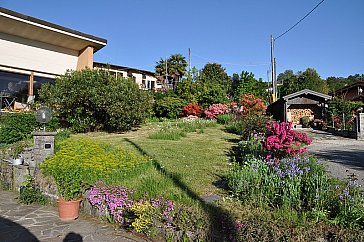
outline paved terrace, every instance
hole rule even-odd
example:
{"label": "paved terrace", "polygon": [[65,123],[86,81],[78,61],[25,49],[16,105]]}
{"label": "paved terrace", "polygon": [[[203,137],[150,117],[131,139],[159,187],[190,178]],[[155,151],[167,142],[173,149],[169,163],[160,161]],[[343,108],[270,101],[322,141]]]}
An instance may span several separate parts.
{"label": "paved terrace", "polygon": [[69,222],[63,222],[59,220],[58,215],[57,208],[52,206],[30,205],[19,204],[16,199],[17,193],[13,192],[0,190],[0,242],[28,242],[42,241],[53,242],[64,241],[71,242],[85,241],[96,242],[105,241],[145,242],[150,240],[141,238],[117,228],[110,224],[100,222],[98,219],[83,215],[75,221]]}

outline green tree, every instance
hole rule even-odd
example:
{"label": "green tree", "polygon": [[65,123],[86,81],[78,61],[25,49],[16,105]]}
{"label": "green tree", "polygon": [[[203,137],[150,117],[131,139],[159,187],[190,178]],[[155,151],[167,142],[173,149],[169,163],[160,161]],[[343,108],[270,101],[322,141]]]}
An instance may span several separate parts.
{"label": "green tree", "polygon": [[[156,63],[155,70],[156,75],[159,80],[163,80],[165,83],[168,79],[168,81],[172,81],[173,86],[173,90],[177,89],[175,84],[179,82],[186,71],[187,63],[185,57],[180,54],[172,54],[167,60],[167,66],[166,64],[166,60],[162,59],[162,58]],[[166,73],[167,75],[167,80],[165,80],[166,78]],[[166,65],[167,67],[167,72],[166,69]]]}
{"label": "green tree", "polygon": [[282,84],[283,85],[279,86],[279,91],[280,97],[299,91],[300,87],[299,87],[297,75],[296,76],[292,70],[287,70],[283,73],[280,73],[277,78],[277,82]]}
{"label": "green tree", "polygon": [[267,91],[268,85],[260,79],[261,80],[256,80],[253,73],[245,71],[241,71],[243,72],[239,75],[237,74],[233,74],[232,79],[230,94],[231,98],[236,102],[240,102],[240,100],[243,94],[252,94],[256,97],[263,98],[261,99],[266,99],[267,97]]}
{"label": "green tree", "polygon": [[300,85],[300,90],[304,89],[308,89],[322,93],[327,94],[328,92],[328,88],[326,80],[322,80],[314,68],[308,68],[298,77],[298,81]]}
{"label": "green tree", "polygon": [[151,94],[147,91],[140,90],[137,84],[131,79],[124,78],[116,80],[114,75],[109,74],[107,71],[86,69],[81,71],[70,71],[56,79],[54,84],[44,84],[39,91],[41,101],[51,107],[61,116],[65,117],[72,128],[77,132],[82,132],[96,130],[125,131],[142,123],[151,113],[153,100]]}
{"label": "green tree", "polygon": [[224,103],[228,102],[228,94],[229,86],[231,85],[231,81],[224,68],[220,64],[214,63],[209,63],[204,66],[205,67],[201,70],[199,80],[195,83],[197,83],[197,89],[198,103],[205,108],[215,103]]}
{"label": "green tree", "polygon": [[281,97],[304,89],[309,89],[318,92],[326,94],[328,93],[328,86],[326,80],[322,80],[314,68],[308,68],[303,72],[297,72],[295,75],[292,70],[287,70],[283,73],[279,74],[277,80],[279,82],[283,82],[283,85],[279,89],[280,95]]}

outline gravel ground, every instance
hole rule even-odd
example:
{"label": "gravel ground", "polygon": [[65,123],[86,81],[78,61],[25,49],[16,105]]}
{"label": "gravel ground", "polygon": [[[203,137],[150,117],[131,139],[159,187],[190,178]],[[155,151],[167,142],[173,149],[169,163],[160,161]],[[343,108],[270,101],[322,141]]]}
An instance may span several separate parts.
{"label": "gravel ground", "polygon": [[333,176],[338,178],[345,179],[350,175],[354,173],[357,176],[359,184],[364,188],[364,140],[359,140],[351,139],[333,135],[322,131],[314,130],[301,130],[308,134],[313,140],[312,144],[308,148],[309,153],[315,154],[319,161],[325,164],[329,173]]}

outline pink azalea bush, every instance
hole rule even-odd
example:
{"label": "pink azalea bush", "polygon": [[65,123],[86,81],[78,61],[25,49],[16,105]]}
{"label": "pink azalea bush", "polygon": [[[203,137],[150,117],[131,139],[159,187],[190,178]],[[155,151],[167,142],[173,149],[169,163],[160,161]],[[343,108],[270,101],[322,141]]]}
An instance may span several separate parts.
{"label": "pink azalea bush", "polygon": [[228,109],[227,105],[219,103],[220,104],[213,104],[204,112],[207,118],[210,119],[214,119],[219,115],[227,113],[229,111],[229,107]]}
{"label": "pink azalea bush", "polygon": [[293,156],[302,154],[307,151],[305,145],[311,144],[312,140],[304,133],[296,131],[292,129],[292,122],[287,123],[285,122],[278,123],[271,121],[267,123],[268,132],[264,142],[264,148],[269,152],[268,159],[272,156],[275,158],[279,158],[289,156]]}

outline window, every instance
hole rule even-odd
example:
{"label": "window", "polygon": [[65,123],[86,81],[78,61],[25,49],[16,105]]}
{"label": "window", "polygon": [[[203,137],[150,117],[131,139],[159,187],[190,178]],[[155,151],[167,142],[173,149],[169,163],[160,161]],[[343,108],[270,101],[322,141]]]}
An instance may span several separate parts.
{"label": "window", "polygon": [[3,96],[7,96],[16,97],[17,101],[20,102],[26,101],[28,97],[29,84],[29,80],[30,76],[25,74],[21,74],[15,73],[10,72],[0,71],[0,95]]}
{"label": "window", "polygon": [[36,97],[37,100],[38,98],[38,92],[41,87],[42,84],[49,83],[53,84],[54,83],[54,79],[44,77],[34,76],[34,94]]}

